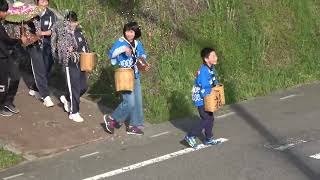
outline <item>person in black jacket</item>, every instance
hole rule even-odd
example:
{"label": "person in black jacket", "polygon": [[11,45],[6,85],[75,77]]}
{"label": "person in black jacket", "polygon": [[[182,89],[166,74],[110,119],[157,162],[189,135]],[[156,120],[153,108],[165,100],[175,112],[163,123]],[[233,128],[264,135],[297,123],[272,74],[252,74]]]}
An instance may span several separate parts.
{"label": "person in black jacket", "polygon": [[46,8],[46,9],[40,17],[41,29],[40,35],[42,36],[43,56],[44,61],[47,69],[47,76],[48,76],[51,70],[52,66],[54,62],[52,54],[51,45],[51,39],[52,31],[51,31],[54,24],[56,23],[57,19],[56,14],[55,16],[54,12],[49,9],[49,0],[37,0],[35,1],[38,6],[42,6]]}
{"label": "person in black jacket", "polygon": [[[32,22],[36,29],[35,34],[41,37],[40,41],[31,45],[28,47],[29,53],[31,57],[31,63],[35,82],[33,86],[30,88],[29,95],[34,96],[38,99],[39,97],[43,100],[43,104],[47,107],[51,107],[55,105],[51,99],[48,85],[49,75],[51,68],[53,64],[53,60],[51,48],[51,36],[52,32],[51,29],[56,21],[56,17],[53,12],[49,10],[48,6],[49,0],[36,0],[35,3],[40,6],[47,8],[39,17],[35,18]],[[30,28],[33,29],[35,28]]]}
{"label": "person in black jacket", "polygon": [[6,108],[4,108],[4,102],[6,98],[8,90],[8,79],[10,71],[9,72],[10,68],[9,60],[12,52],[8,48],[11,47],[17,44],[25,43],[26,41],[26,37],[22,36],[21,39],[11,39],[8,35],[2,23],[2,20],[6,17],[8,8],[8,3],[4,0],[0,0],[0,115],[3,116],[11,116],[14,114]]}

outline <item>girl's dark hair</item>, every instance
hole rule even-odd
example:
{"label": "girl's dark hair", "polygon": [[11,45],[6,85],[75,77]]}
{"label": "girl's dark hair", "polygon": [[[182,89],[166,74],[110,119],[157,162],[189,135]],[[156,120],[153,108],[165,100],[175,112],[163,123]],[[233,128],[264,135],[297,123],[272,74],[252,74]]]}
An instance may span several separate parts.
{"label": "girl's dark hair", "polygon": [[6,0],[0,0],[0,11],[5,12],[7,12],[9,8],[8,4]]}
{"label": "girl's dark hair", "polygon": [[[34,1],[38,6],[39,1],[40,0],[34,0]],[[48,2],[50,1],[48,0],[47,0]]]}
{"label": "girl's dark hair", "polygon": [[213,48],[205,47],[207,48],[203,48],[201,51],[201,57],[204,62],[205,58],[208,58],[211,52],[215,52],[215,49]]}
{"label": "girl's dark hair", "polygon": [[133,30],[135,32],[135,36],[134,38],[136,39],[140,37],[141,37],[141,32],[140,27],[137,22],[130,22],[126,24],[125,23],[123,30],[123,34],[125,37],[125,32],[131,30]]}
{"label": "girl's dark hair", "polygon": [[78,20],[77,14],[73,11],[68,11],[66,15],[65,16],[65,20],[73,22],[79,21]]}

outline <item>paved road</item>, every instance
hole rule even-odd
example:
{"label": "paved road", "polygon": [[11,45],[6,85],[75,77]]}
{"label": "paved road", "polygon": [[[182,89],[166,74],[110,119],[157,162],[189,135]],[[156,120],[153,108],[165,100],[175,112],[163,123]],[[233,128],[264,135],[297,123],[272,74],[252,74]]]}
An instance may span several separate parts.
{"label": "paved road", "polygon": [[[154,125],[146,129],[146,135],[140,137],[132,136],[124,138],[117,137],[83,146],[55,156],[50,158],[38,159],[1,172],[0,177],[5,180],[11,179],[18,180],[71,180],[96,179],[93,177],[102,177],[101,179],[121,180],[126,179],[149,180],[175,179],[188,180],[198,179],[205,180],[280,180],[320,180],[320,162],[317,158],[316,154],[320,153],[320,98],[319,94],[320,84],[312,84],[282,92],[278,92],[266,97],[260,97],[229,107],[227,114],[216,119],[214,133],[216,137],[223,137],[230,140],[222,144],[193,151],[187,148],[181,141],[185,132],[194,121],[181,121]],[[114,169],[119,174],[106,178],[112,174]],[[315,154],[314,158],[310,157]]]}

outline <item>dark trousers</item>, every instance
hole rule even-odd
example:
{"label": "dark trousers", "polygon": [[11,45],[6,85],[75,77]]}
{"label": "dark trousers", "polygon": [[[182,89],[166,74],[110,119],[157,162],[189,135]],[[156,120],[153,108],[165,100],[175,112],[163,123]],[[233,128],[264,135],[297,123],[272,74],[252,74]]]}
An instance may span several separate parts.
{"label": "dark trousers", "polygon": [[53,57],[51,49],[51,45],[49,44],[44,44],[43,49],[43,55],[44,63],[46,68],[47,74],[47,78],[49,78],[49,75],[51,71],[52,67],[54,63]]}
{"label": "dark trousers", "polygon": [[0,58],[0,108],[2,108],[4,104],[4,102],[6,98],[8,90],[8,86],[9,70],[9,59],[7,58]]}
{"label": "dark trousers", "polygon": [[17,93],[21,76],[20,71],[20,60],[21,60],[18,55],[13,55],[10,59],[8,63],[9,69],[9,85],[8,89],[7,94],[4,101],[4,105],[9,105],[13,104],[14,99]]}
{"label": "dark trousers", "polygon": [[71,103],[71,107],[70,112],[73,114],[78,113],[80,109],[80,97],[86,92],[88,87],[87,84],[87,78],[86,73],[81,71],[80,68],[80,64],[78,63],[69,62],[69,64],[65,69],[67,85],[68,89],[68,94],[66,97],[67,100]]}
{"label": "dark trousers", "polygon": [[33,45],[27,48],[31,58],[31,64],[34,77],[35,83],[33,87],[33,90],[39,91],[39,94],[44,98],[48,96],[49,96],[48,81],[48,65],[51,63],[47,62],[45,62],[49,59],[45,59],[44,56],[43,49],[38,45]]}
{"label": "dark trousers", "polygon": [[28,58],[28,54],[27,53],[23,47],[19,45],[17,45],[11,50],[13,50],[13,54],[9,57],[9,63],[8,61],[9,67],[9,85],[8,89],[7,94],[4,101],[4,105],[12,105],[15,97],[17,93],[21,77],[20,66],[22,62]]}
{"label": "dark trousers", "polygon": [[199,136],[202,132],[203,128],[205,131],[205,136],[206,138],[210,138],[213,137],[213,133],[212,132],[214,120],[214,116],[212,112],[209,112],[205,111],[204,106],[199,106],[198,109],[199,114],[201,119],[199,123],[194,127],[193,127],[192,131],[187,135],[192,136]]}

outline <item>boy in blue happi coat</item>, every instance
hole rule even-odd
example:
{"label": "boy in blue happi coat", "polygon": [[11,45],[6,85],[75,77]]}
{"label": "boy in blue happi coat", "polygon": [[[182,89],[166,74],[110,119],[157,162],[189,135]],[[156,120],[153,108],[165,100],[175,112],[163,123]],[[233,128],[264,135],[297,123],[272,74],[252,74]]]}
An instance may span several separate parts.
{"label": "boy in blue happi coat", "polygon": [[127,128],[127,134],[136,135],[142,135],[144,134],[141,127],[143,127],[144,119],[141,90],[140,77],[139,68],[138,70],[137,63],[138,59],[146,60],[146,56],[141,42],[137,40],[141,35],[141,31],[140,28],[136,22],[130,22],[125,24],[123,30],[123,37],[119,38],[112,47],[109,52],[109,56],[111,60],[111,65],[116,65],[120,68],[132,68],[134,71],[134,90],[131,92],[122,92],[122,97],[123,101],[121,103],[111,115],[105,115],[104,119],[107,131],[112,134],[114,133],[114,128],[118,125],[122,123],[129,117],[129,125]]}
{"label": "boy in blue happi coat", "polygon": [[217,85],[219,82],[217,78],[217,74],[215,70],[215,66],[217,63],[218,58],[214,49],[212,48],[205,48],[201,50],[201,55],[203,63],[198,71],[196,75],[192,92],[192,100],[194,104],[198,109],[201,120],[197,126],[193,127],[192,131],[188,133],[185,137],[186,142],[192,147],[197,147],[197,143],[195,138],[201,134],[203,129],[205,130],[205,137],[204,144],[211,145],[219,143],[220,142],[213,138],[212,128],[213,129],[214,116],[212,112],[205,111],[204,104],[204,97],[210,94],[213,87]]}

